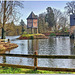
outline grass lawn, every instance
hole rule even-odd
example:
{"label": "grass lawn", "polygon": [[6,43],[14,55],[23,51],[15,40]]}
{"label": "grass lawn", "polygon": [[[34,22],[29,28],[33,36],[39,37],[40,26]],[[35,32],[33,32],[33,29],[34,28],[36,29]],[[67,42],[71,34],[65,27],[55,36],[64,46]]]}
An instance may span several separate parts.
{"label": "grass lawn", "polygon": [[31,69],[26,69],[18,68],[6,67],[1,67],[0,65],[0,74],[75,74],[75,72],[62,72],[58,71],[60,72],[56,71],[58,72],[51,71],[39,70],[35,71]]}

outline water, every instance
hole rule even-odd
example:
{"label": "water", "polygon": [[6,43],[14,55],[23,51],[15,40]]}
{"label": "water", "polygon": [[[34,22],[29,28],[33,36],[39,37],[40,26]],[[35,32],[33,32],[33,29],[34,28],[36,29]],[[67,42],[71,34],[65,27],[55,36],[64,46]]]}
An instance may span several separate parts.
{"label": "water", "polygon": [[[7,39],[9,38],[11,41],[11,43],[15,43],[18,44],[19,47],[16,48],[9,51],[7,51],[4,53],[11,54],[34,54],[34,51],[38,51],[38,54],[41,55],[75,55],[75,48],[73,46],[73,41],[74,43],[73,39],[71,39],[68,37],[49,37],[49,39],[44,39],[30,40],[18,40],[14,39],[20,36],[11,36],[9,37],[8,35]],[[75,68],[75,59],[43,59],[45,58],[41,59],[39,57],[38,62],[38,66],[45,67],[51,67],[66,68]],[[16,57],[0,57],[0,63],[16,64],[24,65],[28,65],[33,66],[34,64],[34,59],[30,58]]]}

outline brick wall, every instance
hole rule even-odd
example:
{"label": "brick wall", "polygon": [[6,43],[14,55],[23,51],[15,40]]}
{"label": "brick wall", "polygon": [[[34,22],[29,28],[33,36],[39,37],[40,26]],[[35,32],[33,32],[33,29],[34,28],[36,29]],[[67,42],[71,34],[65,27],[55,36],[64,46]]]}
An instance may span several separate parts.
{"label": "brick wall", "polygon": [[37,19],[34,19],[33,22],[33,27],[37,28]]}
{"label": "brick wall", "polygon": [[28,19],[27,22],[28,27],[32,27],[32,21],[33,23],[32,19]]}
{"label": "brick wall", "polygon": [[33,24],[33,28],[37,28],[37,19],[33,19],[32,21],[32,19],[28,19],[27,21],[27,25],[30,29],[31,28]]}
{"label": "brick wall", "polygon": [[70,26],[70,33],[71,35],[74,31],[75,30],[75,26]]}

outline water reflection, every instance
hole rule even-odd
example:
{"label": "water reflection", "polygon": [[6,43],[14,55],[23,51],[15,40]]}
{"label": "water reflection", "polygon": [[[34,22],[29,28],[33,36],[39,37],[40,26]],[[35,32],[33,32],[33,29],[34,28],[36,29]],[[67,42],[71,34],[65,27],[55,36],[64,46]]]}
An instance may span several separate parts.
{"label": "water reflection", "polygon": [[21,54],[25,53],[24,52],[25,46],[24,41],[21,41],[20,46],[21,44]]}
{"label": "water reflection", "polygon": [[70,55],[70,38],[68,37],[59,37],[61,38],[56,38],[56,44],[55,48],[56,50],[56,54],[61,55]]}
{"label": "water reflection", "polygon": [[3,63],[6,63],[6,56],[3,56]]}
{"label": "water reflection", "polygon": [[38,41],[40,40],[36,39],[38,40],[34,39],[36,40],[28,40],[28,54],[34,54],[35,50],[36,51],[38,52],[38,48],[39,50],[38,45]]}
{"label": "water reflection", "polygon": [[[48,39],[41,39],[27,40],[14,40],[10,38],[13,38],[11,37],[7,37],[11,39],[11,41],[13,43],[15,43],[19,45],[20,46],[16,48],[5,52],[5,53],[12,54],[34,54],[35,51],[37,51],[39,55],[75,55],[75,47],[74,49],[73,44],[74,40],[69,38],[70,37],[51,37]],[[38,59],[38,66],[51,67],[63,67],[65,68],[70,67],[68,68],[72,67],[70,68],[74,67],[75,69],[75,63],[74,65],[75,60],[73,59]],[[0,62],[5,63],[5,62],[11,64],[15,64],[28,65],[32,65],[33,67],[34,63],[33,64],[34,60],[35,59],[30,58],[26,58],[12,57],[0,57],[1,61]]]}
{"label": "water reflection", "polygon": [[[36,39],[38,40],[34,39],[36,40],[28,40],[28,54],[34,54],[35,51],[38,52],[38,41],[40,40]],[[31,65],[35,64],[34,63],[34,59],[33,58],[29,58],[28,60],[28,64]]]}
{"label": "water reflection", "polygon": [[70,39],[70,44],[71,48],[70,46],[71,52],[72,53],[70,54],[75,55],[75,50],[74,43],[74,39]]}

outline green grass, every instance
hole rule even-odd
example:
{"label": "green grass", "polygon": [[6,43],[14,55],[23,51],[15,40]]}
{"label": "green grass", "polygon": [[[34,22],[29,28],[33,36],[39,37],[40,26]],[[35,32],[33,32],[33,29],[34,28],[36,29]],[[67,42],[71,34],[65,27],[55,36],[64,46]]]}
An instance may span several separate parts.
{"label": "green grass", "polygon": [[22,34],[22,37],[28,37],[36,35],[44,35],[42,34]]}
{"label": "green grass", "polygon": [[51,33],[50,36],[56,36],[56,34],[55,33]]}
{"label": "green grass", "polygon": [[0,74],[10,74],[21,73],[21,69],[19,68],[6,67],[2,67],[4,68],[0,67]]}
{"label": "green grass", "polygon": [[28,69],[18,68],[6,67],[2,68],[4,67],[0,67],[0,74],[75,74],[75,72],[64,72],[56,71],[58,72],[51,71],[39,70],[35,71],[31,69]]}
{"label": "green grass", "polygon": [[19,37],[25,37],[33,39],[35,37],[33,36],[44,35],[42,34],[23,34]]}

